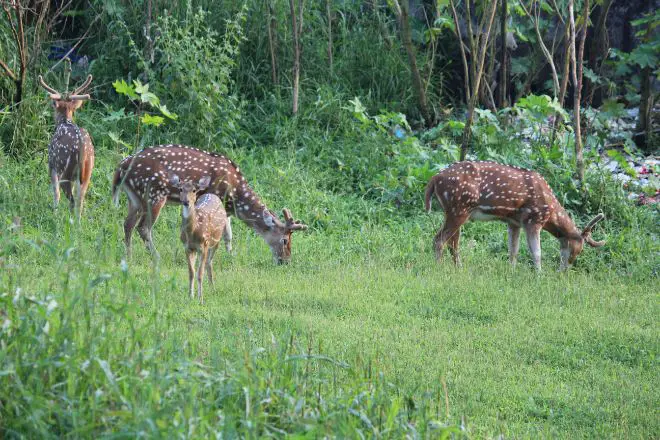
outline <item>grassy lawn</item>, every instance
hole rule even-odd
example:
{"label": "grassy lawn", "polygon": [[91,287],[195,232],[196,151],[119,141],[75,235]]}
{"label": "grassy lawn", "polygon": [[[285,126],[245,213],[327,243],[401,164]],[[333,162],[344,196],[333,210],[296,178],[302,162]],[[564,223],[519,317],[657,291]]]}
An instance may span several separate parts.
{"label": "grassy lawn", "polygon": [[[155,267],[135,234],[133,259],[123,265],[122,224],[125,208],[109,204],[109,178],[115,158],[100,156],[82,227],[70,223],[65,205],[52,215],[44,164],[2,163],[2,220],[0,292],[0,433],[35,437],[119,435],[209,437],[217,430],[230,437],[295,434],[311,438],[324,435],[401,437],[405,434],[435,437],[454,429],[457,436],[523,438],[659,438],[659,413],[657,241],[649,231],[636,230],[636,258],[624,258],[618,247],[585,250],[576,268],[565,274],[558,273],[558,244],[548,235],[543,235],[544,273],[533,273],[525,249],[515,270],[506,263],[506,227],[500,223],[466,225],[462,244],[463,268],[454,268],[448,257],[439,267],[432,256],[431,240],[443,217],[420,212],[414,215],[388,214],[359,197],[326,193],[308,176],[281,166],[287,176],[279,189],[269,186],[280,178],[276,169],[253,184],[273,209],[287,205],[313,228],[293,237],[293,264],[274,267],[266,244],[238,221],[234,221],[235,255],[217,252],[215,289],[205,285],[206,305],[187,298],[187,270],[178,236],[179,210],[169,206],[155,227],[155,241],[162,259]],[[594,233],[616,243],[622,230],[611,228]],[[7,229],[14,214],[24,223],[19,234]],[[247,165],[247,177],[257,174]]]}

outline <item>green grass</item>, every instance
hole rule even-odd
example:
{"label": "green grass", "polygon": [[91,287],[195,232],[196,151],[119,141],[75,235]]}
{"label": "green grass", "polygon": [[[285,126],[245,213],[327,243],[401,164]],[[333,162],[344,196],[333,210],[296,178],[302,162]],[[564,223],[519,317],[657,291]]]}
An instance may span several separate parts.
{"label": "green grass", "polygon": [[[462,242],[463,268],[435,264],[430,242],[443,217],[418,213],[397,213],[360,196],[327,192],[319,170],[305,170],[283,155],[267,166],[243,152],[235,155],[244,172],[272,209],[291,208],[295,216],[312,225],[310,232],[294,234],[292,265],[274,267],[265,242],[235,220],[235,256],[217,252],[215,289],[205,285],[205,305],[187,298],[187,270],[178,236],[179,210],[169,206],[155,228],[155,241],[162,258],[155,268],[136,233],[132,260],[123,266],[122,222],[126,209],[111,206],[109,194],[111,171],[119,156],[100,148],[82,227],[71,223],[65,205],[53,215],[44,161],[39,158],[27,163],[0,162],[0,222],[3,229],[0,250],[0,436],[54,437],[143,436],[208,438],[218,431],[229,437],[295,434],[311,438],[322,436],[399,438],[406,435],[436,438],[448,434],[478,438],[658,438],[658,350],[657,231],[644,225],[605,225],[594,234],[611,240],[607,248],[585,250],[576,267],[567,274],[558,273],[558,244],[548,234],[543,235],[544,273],[533,273],[525,249],[515,270],[506,263],[506,227],[500,223],[467,225]],[[15,214],[23,219],[20,233],[7,228]]]}

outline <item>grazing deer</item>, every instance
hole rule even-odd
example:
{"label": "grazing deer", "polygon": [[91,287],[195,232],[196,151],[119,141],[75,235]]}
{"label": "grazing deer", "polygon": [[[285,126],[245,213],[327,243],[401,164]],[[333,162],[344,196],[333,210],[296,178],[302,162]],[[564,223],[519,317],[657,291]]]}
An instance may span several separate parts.
{"label": "grazing deer", "polygon": [[209,176],[210,180],[208,187],[200,193],[213,193],[222,200],[228,215],[235,215],[264,239],[269,246],[277,264],[287,263],[291,256],[291,232],[307,229],[306,225],[294,220],[287,209],[283,209],[284,223],[263,203],[250,187],[237,166],[225,156],[179,145],[162,145],[147,148],[123,160],[116,170],[113,181],[113,199],[118,205],[119,189],[123,190],[128,196],[128,214],[124,223],[125,241],[128,255],[130,256],[132,230],[138,222],[138,232],[154,255],[157,255],[152,238],[152,228],[166,202],[181,202],[180,193],[172,184],[168,176],[176,173],[182,181],[198,182],[201,178]]}
{"label": "grazing deer", "polygon": [[[198,192],[207,189],[211,179],[207,176],[202,177],[196,186],[193,182],[181,182],[178,175],[174,174],[170,176],[170,184],[174,187],[179,189],[179,199],[182,205],[182,211],[181,240],[184,245],[188,262],[189,276],[189,296],[193,298],[195,273],[197,273],[198,291],[198,298],[203,304],[203,291],[202,286],[204,270],[208,270],[208,278],[212,287],[214,283],[213,278],[212,260],[221,238],[225,240],[226,245],[230,243],[231,233],[226,212],[219,197],[214,194],[205,194],[197,198]],[[198,251],[200,255],[198,268],[195,270],[195,261]]]}
{"label": "grazing deer", "polygon": [[[58,206],[60,198],[60,186],[69,200],[71,209],[75,211],[76,203],[78,208],[78,220],[82,214],[84,198],[88,188],[94,163],[94,148],[90,136],[86,130],[73,123],[73,114],[90,98],[90,94],[81,94],[88,88],[92,81],[92,75],[89,75],[84,83],[72,92],[60,93],[45,83],[42,76],[38,77],[40,85],[48,92],[54,106],[56,127],[55,132],[48,147],[48,165],[54,199],[54,208]],[[74,198],[72,191],[72,182],[75,186],[77,202]]]}
{"label": "grazing deer", "polygon": [[430,179],[425,192],[425,205],[427,212],[431,211],[432,195],[436,196],[445,214],[445,223],[434,238],[436,257],[441,261],[445,242],[449,245],[455,264],[460,265],[459,249],[460,227],[470,219],[482,221],[501,220],[508,224],[508,242],[510,263],[515,265],[519,247],[520,228],[524,228],[530,252],[537,270],[541,270],[541,256],[540,235],[541,229],[545,229],[559,240],[561,251],[561,269],[565,270],[573,263],[582,250],[585,242],[593,247],[601,247],[605,243],[592,240],[591,233],[596,223],[605,217],[600,213],[580,232],[554,195],[546,181],[537,172],[491,162],[475,162],[465,161],[453,164]]}

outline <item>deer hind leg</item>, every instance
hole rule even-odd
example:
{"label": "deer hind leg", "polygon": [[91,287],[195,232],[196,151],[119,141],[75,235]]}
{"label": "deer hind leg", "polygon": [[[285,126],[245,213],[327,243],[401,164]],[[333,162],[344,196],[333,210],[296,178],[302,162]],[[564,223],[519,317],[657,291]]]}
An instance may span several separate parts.
{"label": "deer hind leg", "polygon": [[59,179],[57,173],[55,169],[50,169],[51,184],[51,188],[53,192],[53,208],[56,209],[59,203],[60,199],[60,186]]}
{"label": "deer hind leg", "polygon": [[196,251],[192,249],[186,249],[186,254],[188,263],[189,283],[189,295],[192,300],[194,297],[194,289],[195,269],[196,255]]}
{"label": "deer hind leg", "polygon": [[157,260],[159,256],[158,253],[153,243],[152,232],[153,227],[157,220],[161,210],[166,203],[166,199],[162,199],[155,202],[145,212],[138,225],[138,232],[149,250]]}
{"label": "deer hind leg", "polygon": [[233,236],[231,224],[231,217],[227,217],[227,219],[225,227],[223,234],[223,238],[225,245],[225,246],[227,253],[231,254],[232,252],[232,240]]}
{"label": "deer hind leg", "polygon": [[455,264],[460,265],[460,258],[458,254],[458,249],[461,226],[466,222],[469,216],[467,215],[455,216],[457,217],[446,216],[445,222],[434,238],[434,245],[436,257],[439,262],[442,262],[444,246],[448,241]]}
{"label": "deer hind leg", "polygon": [[73,211],[75,208],[75,202],[72,190],[71,180],[60,180],[60,184],[61,188],[64,193],[64,194],[69,201],[70,205],[70,209]]}
{"label": "deer hind leg", "polygon": [[134,203],[129,199],[128,210],[128,214],[125,220],[124,225],[124,231],[125,235],[124,240],[127,253],[127,257],[130,258],[131,252],[131,240],[132,234],[139,217],[141,213],[141,206]]}
{"label": "deer hind leg", "polygon": [[213,287],[214,285],[213,269],[212,262],[215,253],[217,249],[217,244],[216,246],[209,249],[208,256],[205,262],[208,275],[208,279],[211,286]]}
{"label": "deer hind leg", "polygon": [[519,251],[520,239],[520,227],[515,225],[509,224],[508,227],[508,242],[509,258],[511,265],[515,267],[517,260],[517,256]]}
{"label": "deer hind leg", "polygon": [[536,224],[530,224],[525,226],[525,231],[529,250],[532,257],[535,268],[539,273],[541,270],[541,252],[540,237],[541,227]]}
{"label": "deer hind leg", "polygon": [[80,182],[78,189],[78,200],[79,210],[78,215],[82,217],[84,205],[84,200],[86,196],[91,179],[91,175],[93,164],[93,157],[91,159],[85,162],[83,167],[81,171]]}

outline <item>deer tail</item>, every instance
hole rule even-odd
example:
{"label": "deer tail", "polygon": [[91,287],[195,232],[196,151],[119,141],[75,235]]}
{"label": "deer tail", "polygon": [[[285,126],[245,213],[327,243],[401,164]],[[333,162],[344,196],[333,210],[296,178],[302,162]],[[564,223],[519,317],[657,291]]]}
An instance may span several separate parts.
{"label": "deer tail", "polygon": [[112,189],[112,199],[115,206],[119,206],[119,191],[121,183],[121,167],[118,167],[114,173]]}
{"label": "deer tail", "polygon": [[437,175],[432,177],[426,187],[425,196],[425,208],[428,214],[429,212],[430,214],[432,207],[432,199],[434,192],[437,179]]}

